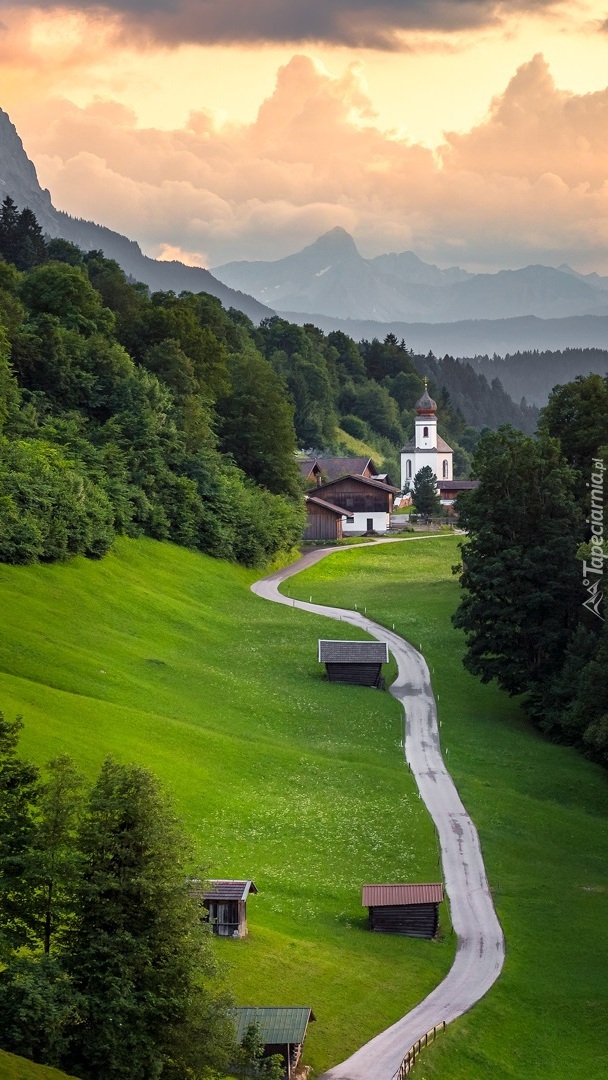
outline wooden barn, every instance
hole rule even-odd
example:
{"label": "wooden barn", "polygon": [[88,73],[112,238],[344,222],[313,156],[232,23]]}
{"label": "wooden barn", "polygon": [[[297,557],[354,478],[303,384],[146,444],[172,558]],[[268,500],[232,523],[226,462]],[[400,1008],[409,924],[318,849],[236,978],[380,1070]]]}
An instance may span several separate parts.
{"label": "wooden barn", "polygon": [[330,540],[342,539],[343,531],[343,521],[347,512],[342,508],[315,496],[307,496],[305,501],[307,516],[303,537],[303,541]]}
{"label": "wooden barn", "polygon": [[382,665],[388,662],[388,646],[385,642],[371,641],[329,640],[320,639],[318,643],[318,661],[325,664],[328,681],[342,682],[360,685],[378,687],[382,686]]}
{"label": "wooden barn", "polygon": [[319,485],[314,493],[319,497],[342,507],[346,517],[343,527],[344,535],[386,533],[389,527],[394,497],[399,494],[399,489],[378,479],[366,476],[349,474]]}
{"label": "wooden barn", "polygon": [[302,1049],[309,1022],[316,1019],[310,1007],[243,1007],[234,1009],[237,1040],[240,1045],[250,1025],[254,1024],[258,1030],[260,1038],[265,1048],[265,1057],[279,1054],[284,1058],[286,1078],[291,1078],[296,1070],[301,1057]]}
{"label": "wooden barn", "polygon": [[430,884],[398,884],[364,885],[362,892],[362,906],[369,908],[369,928],[374,931],[431,939],[436,935],[439,922],[438,907],[444,897],[443,886],[440,882]]}
{"label": "wooden barn", "polygon": [[213,932],[217,935],[243,939],[247,934],[246,904],[249,894],[257,894],[258,890],[252,880],[213,879],[202,883],[192,883],[192,894],[200,899],[206,912],[202,918],[211,923]]}

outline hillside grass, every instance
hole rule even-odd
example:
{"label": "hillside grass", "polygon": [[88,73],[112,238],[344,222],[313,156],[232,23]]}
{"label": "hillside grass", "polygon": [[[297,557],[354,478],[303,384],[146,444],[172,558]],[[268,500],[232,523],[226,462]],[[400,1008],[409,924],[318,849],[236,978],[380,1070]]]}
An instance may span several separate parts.
{"label": "hillside grass", "polygon": [[606,1027],[608,952],[608,787],[605,773],[571,749],[550,744],[524,719],[516,703],[493,686],[482,686],[462,668],[463,637],[449,623],[458,602],[459,587],[450,569],[460,558],[456,540],[444,536],[339,553],[286,583],[290,596],[352,608],[367,606],[367,614],[401,634],[423,652],[431,669],[447,763],[469,812],[478,827],[491,886],[506,939],[506,964],[499,982],[469,1014],[452,1024],[416,1065],[416,1080],[602,1080],[608,1075],[608,1038]]}
{"label": "hillside grass", "polygon": [[395,1020],[427,994],[449,968],[454,950],[447,911],[442,910],[443,939],[433,943],[369,934],[360,903],[363,882],[437,879],[435,834],[402,758],[402,712],[391,696],[371,689],[327,684],[317,662],[317,638],[362,636],[353,628],[264,601],[249,592],[254,573],[168,544],[122,539],[104,560],[21,567],[0,566],[3,624],[0,646],[0,706],[8,716],[24,715],[23,753],[41,763],[60,753],[69,752],[92,778],[106,754],[151,767],[170,791],[195,845],[197,863],[209,877],[252,877],[260,891],[248,903],[249,938],[216,943],[239,1005],[311,1005],[316,1015],[305,1045],[305,1060],[320,1072]]}
{"label": "hillside grass", "polygon": [[21,1057],[0,1050],[0,1080],[71,1080],[66,1074],[55,1069],[34,1063]]}
{"label": "hillside grass", "polygon": [[366,442],[358,439],[345,431],[341,428],[336,428],[336,437],[338,442],[346,454],[351,455],[372,458],[377,468],[380,469],[386,459],[377,449]]}

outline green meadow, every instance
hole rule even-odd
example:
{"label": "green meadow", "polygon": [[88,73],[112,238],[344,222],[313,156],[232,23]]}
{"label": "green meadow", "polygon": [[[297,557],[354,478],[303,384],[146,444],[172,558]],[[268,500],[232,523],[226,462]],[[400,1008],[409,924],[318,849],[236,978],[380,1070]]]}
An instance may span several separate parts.
{"label": "green meadow", "polygon": [[66,1074],[55,1069],[37,1064],[17,1056],[0,1050],[0,1080],[70,1080]]}
{"label": "green meadow", "polygon": [[260,892],[248,902],[249,936],[245,941],[216,941],[238,1004],[311,1005],[318,1020],[310,1026],[304,1058],[319,1073],[402,1015],[431,990],[449,968],[455,950],[447,910],[442,911],[443,937],[434,943],[369,934],[360,903],[363,882],[437,879],[438,871],[435,835],[403,760],[401,710],[387,693],[326,683],[316,660],[319,636],[359,636],[355,629],[264,601],[249,592],[254,573],[168,544],[122,539],[103,560],[20,567],[0,566],[3,624],[0,646],[0,706],[8,716],[24,715],[22,753],[41,763],[68,751],[92,777],[106,755],[151,767],[170,791],[194,845],[193,870],[211,877],[252,877]]}
{"label": "green meadow", "polygon": [[571,749],[550,744],[526,721],[515,702],[492,686],[482,686],[462,669],[463,637],[451,627],[450,616],[458,602],[458,585],[450,567],[460,561],[456,538],[444,536],[340,552],[286,583],[283,590],[298,598],[347,607],[366,606],[368,615],[391,627],[423,651],[431,669],[446,759],[464,801],[479,830],[491,886],[506,938],[506,964],[499,982],[471,1012],[450,1026],[415,1066],[418,1080],[603,1080],[608,1076],[608,1033],[606,1023],[608,988],[608,789],[605,773]]}

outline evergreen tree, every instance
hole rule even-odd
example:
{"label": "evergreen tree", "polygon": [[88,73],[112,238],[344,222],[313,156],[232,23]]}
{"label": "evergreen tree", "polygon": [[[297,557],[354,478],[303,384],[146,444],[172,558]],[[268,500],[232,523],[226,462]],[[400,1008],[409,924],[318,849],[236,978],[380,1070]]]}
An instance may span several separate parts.
{"label": "evergreen tree", "polygon": [[72,912],[79,867],[77,843],[77,831],[81,815],[83,779],[74,763],[66,754],[48,763],[48,777],[42,786],[39,803],[39,816],[36,833],[36,871],[39,881],[40,936],[45,955],[51,952],[51,942],[57,933],[64,938]]}
{"label": "evergreen tree", "polygon": [[259,1028],[255,1023],[251,1023],[245,1032],[240,1045],[232,1072],[240,1080],[283,1080],[285,1073],[285,1064],[280,1054],[264,1057],[265,1048],[260,1036]]}
{"label": "evergreen tree", "polygon": [[34,814],[40,793],[39,771],[35,766],[20,759],[16,752],[20,732],[23,726],[21,718],[9,722],[0,712],[0,960],[6,958],[12,949],[32,943],[34,939],[35,914],[32,910],[31,889],[36,826]]}
{"label": "evergreen tree", "polygon": [[425,466],[415,474],[412,492],[412,501],[417,514],[428,517],[438,513],[441,507],[440,500],[437,490],[437,479],[430,466]]}
{"label": "evergreen tree", "polygon": [[77,898],[75,924],[66,941],[65,965],[82,1002],[80,1022],[74,1026],[67,1068],[86,1080],[153,1080],[161,1077],[182,1080],[200,1076],[211,1066],[224,1067],[233,1049],[233,1031],[224,1000],[209,988],[209,978],[215,970],[209,942],[197,909],[188,894],[184,862],[186,851],[171,809],[152,775],[143,768],[123,766],[107,759],[91,794],[80,835],[80,848],[83,865]]}
{"label": "evergreen tree", "polygon": [[465,594],[453,619],[454,625],[464,630],[468,641],[464,665],[484,683],[494,679],[512,695],[542,687],[559,670],[568,640],[578,620],[581,601],[581,575],[576,553],[582,534],[582,519],[573,499],[573,474],[564,461],[554,439],[537,440],[506,427],[482,436],[473,465],[481,485],[460,503],[460,520],[469,537],[462,545],[463,567],[461,582]]}

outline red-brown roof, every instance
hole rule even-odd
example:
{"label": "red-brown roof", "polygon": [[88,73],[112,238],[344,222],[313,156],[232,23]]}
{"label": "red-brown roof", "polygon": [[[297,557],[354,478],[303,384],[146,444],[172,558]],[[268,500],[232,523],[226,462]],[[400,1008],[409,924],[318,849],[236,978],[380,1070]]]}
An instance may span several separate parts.
{"label": "red-brown roof", "polygon": [[374,475],[378,472],[372,458],[360,457],[316,457],[316,463],[320,468],[321,472],[330,480],[336,479],[345,475],[354,474],[360,475],[364,473],[365,469],[369,469]]}
{"label": "red-brown roof", "polygon": [[439,883],[425,884],[398,884],[364,885],[362,891],[362,907],[396,906],[405,905],[439,903],[443,900],[443,885]]}

